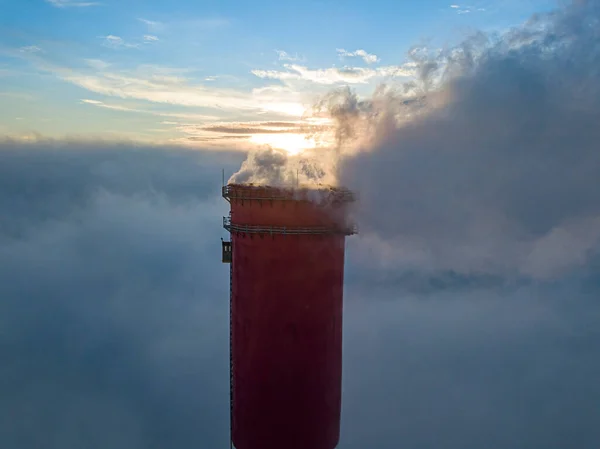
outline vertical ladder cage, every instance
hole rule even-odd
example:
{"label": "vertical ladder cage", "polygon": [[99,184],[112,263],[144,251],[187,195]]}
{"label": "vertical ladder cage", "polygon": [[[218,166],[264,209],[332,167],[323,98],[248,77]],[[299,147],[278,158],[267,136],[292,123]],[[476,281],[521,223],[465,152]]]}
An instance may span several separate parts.
{"label": "vertical ladder cage", "polygon": [[[229,306],[229,363],[230,385],[229,393],[230,411],[230,449],[233,449],[233,344],[232,340],[233,332],[233,318],[232,309],[233,301],[232,282],[233,284],[232,242],[221,239],[222,243],[222,263],[229,263],[230,267],[229,278],[230,276],[229,293],[230,291]],[[222,191],[225,191],[225,170],[222,168]]]}
{"label": "vertical ladder cage", "polygon": [[230,393],[229,391],[230,401],[230,449],[233,449],[233,349],[232,344],[233,322],[232,306],[233,300],[232,288],[233,276],[233,265],[230,257],[230,293],[229,316],[230,320],[229,349],[230,364],[229,368],[230,372]]}
{"label": "vertical ladder cage", "polygon": [[[233,316],[232,312],[233,296],[232,288],[233,278],[232,247],[232,241],[225,241],[221,237],[222,247],[222,263],[228,263],[230,266],[229,276],[230,280],[229,289],[230,294],[229,303],[229,363],[230,385],[229,391],[230,413],[230,449],[233,449],[233,345],[232,341],[233,331]],[[225,170],[222,168],[222,191],[225,191]]]}
{"label": "vertical ladder cage", "polygon": [[232,242],[221,239],[222,243],[222,263],[227,263],[230,267],[229,276],[230,280],[229,289],[230,294],[229,303],[229,354],[230,388],[229,394],[230,408],[230,449],[233,449],[232,433],[233,431],[233,348],[232,344],[233,328],[233,316],[232,312],[233,298],[232,286],[233,280],[232,247]]}

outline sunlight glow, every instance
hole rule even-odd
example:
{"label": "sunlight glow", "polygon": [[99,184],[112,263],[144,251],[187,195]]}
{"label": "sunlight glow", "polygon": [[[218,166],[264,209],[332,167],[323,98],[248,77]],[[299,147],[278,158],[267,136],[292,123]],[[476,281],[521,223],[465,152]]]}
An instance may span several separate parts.
{"label": "sunlight glow", "polygon": [[290,133],[285,133],[283,134],[256,134],[251,137],[250,141],[256,144],[264,145],[268,145],[276,149],[281,149],[286,151],[291,155],[297,154],[304,150],[315,147],[316,145],[314,138],[307,138],[304,134]]}
{"label": "sunlight glow", "polygon": [[263,110],[267,111],[280,113],[291,116],[301,117],[305,113],[306,109],[302,104],[291,102],[270,102],[261,103],[260,106]]}

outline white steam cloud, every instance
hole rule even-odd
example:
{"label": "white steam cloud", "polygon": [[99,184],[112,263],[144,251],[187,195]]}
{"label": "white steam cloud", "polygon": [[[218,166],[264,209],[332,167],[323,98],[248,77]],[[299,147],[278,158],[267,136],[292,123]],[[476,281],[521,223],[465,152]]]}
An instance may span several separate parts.
{"label": "white steam cloud", "polygon": [[335,178],[333,174],[335,170],[335,155],[328,151],[308,151],[298,155],[290,156],[286,151],[275,149],[267,146],[250,153],[247,159],[243,163],[239,171],[229,179],[228,183],[264,185],[289,187],[296,186],[314,186],[322,184],[335,184]]}
{"label": "white steam cloud", "polygon": [[[336,124],[336,147],[329,151],[329,164],[320,165],[328,178],[357,191],[362,198],[356,211],[363,236],[362,243],[385,248],[384,264],[402,269],[447,270],[460,273],[480,273],[551,278],[587,263],[598,250],[600,242],[600,69],[600,2],[579,1],[549,14],[534,16],[524,25],[503,34],[476,34],[458,46],[442,52],[417,47],[408,54],[419,75],[411,82],[395,86],[380,86],[369,100],[360,100],[349,88],[332,92],[317,107],[327,110]],[[275,182],[289,181],[290,163],[283,158],[250,157],[234,180],[270,182],[269,167],[274,167]]]}

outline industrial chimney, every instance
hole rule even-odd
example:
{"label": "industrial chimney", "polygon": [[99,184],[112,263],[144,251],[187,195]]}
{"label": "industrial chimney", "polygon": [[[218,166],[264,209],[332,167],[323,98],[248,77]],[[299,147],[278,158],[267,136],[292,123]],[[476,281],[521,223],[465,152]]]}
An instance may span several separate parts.
{"label": "industrial chimney", "polygon": [[224,218],[224,228],[231,234],[231,242],[223,242],[223,262],[231,263],[230,308],[231,430],[232,446],[238,449],[335,449],[339,440],[341,401],[343,280],[344,270],[345,236],[355,233],[354,227],[347,222],[347,205],[354,200],[353,194],[346,189],[303,189],[231,184],[223,187],[223,196],[231,205],[230,216]]}

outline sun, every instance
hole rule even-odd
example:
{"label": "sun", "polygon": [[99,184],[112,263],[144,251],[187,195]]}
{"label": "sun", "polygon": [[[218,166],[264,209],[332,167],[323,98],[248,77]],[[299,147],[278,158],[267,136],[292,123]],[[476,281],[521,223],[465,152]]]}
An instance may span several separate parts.
{"label": "sun", "polygon": [[290,133],[283,133],[281,134],[254,134],[250,139],[251,142],[263,145],[268,145],[275,149],[281,149],[286,151],[290,155],[295,155],[307,149],[313,148],[317,145],[313,138],[307,138],[304,134]]}

